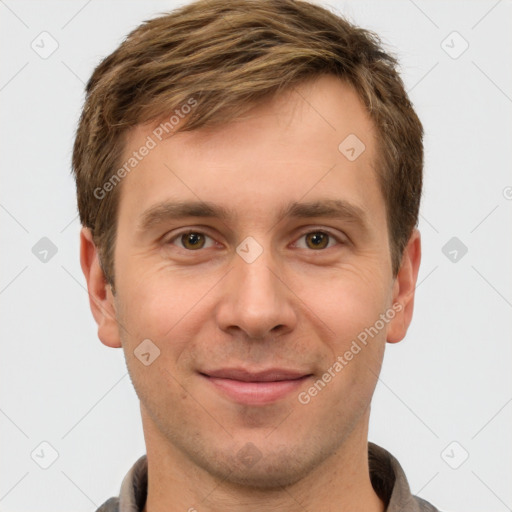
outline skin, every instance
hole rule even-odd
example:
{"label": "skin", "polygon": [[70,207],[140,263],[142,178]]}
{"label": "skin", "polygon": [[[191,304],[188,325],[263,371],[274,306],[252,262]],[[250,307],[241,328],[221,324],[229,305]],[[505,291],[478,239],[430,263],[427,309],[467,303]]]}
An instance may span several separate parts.
{"label": "skin", "polygon": [[[115,296],[106,282],[89,229],[81,230],[81,259],[100,340],[109,347],[123,347],[131,379],[139,397],[149,465],[147,512],[197,510],[202,511],[297,510],[382,511],[386,508],[371,487],[368,468],[367,441],[370,404],[382,362],[385,344],[402,340],[411,321],[420,256],[420,238],[417,229],[411,234],[397,277],[392,272],[385,204],[375,172],[376,153],[375,130],[355,92],[338,78],[323,76],[259,105],[241,119],[216,128],[179,133],[159,143],[122,182],[115,253]],[[262,404],[239,403],[222,392],[199,372],[234,366],[252,371],[275,367],[299,370],[309,376],[284,397]],[[306,406],[298,402],[298,394],[309,389],[365,329],[373,325],[394,303],[402,308]],[[140,228],[144,212],[165,201],[207,201],[233,210],[229,218],[192,217],[160,219],[147,229]],[[364,219],[327,216],[296,218],[279,216],[279,211],[290,202],[326,201],[341,200],[359,209]],[[348,134],[355,134],[365,143],[366,150],[352,163],[337,148]],[[160,349],[160,356],[146,367],[133,353],[143,339],[150,339]],[[249,264],[235,250],[248,235],[255,239],[264,252]],[[126,156],[141,146],[154,127],[144,125],[133,130],[127,139]],[[183,246],[181,235],[186,231],[206,234],[199,244]],[[239,450],[258,454],[254,463],[244,463]],[[311,239],[329,240],[324,249],[311,244]]]}

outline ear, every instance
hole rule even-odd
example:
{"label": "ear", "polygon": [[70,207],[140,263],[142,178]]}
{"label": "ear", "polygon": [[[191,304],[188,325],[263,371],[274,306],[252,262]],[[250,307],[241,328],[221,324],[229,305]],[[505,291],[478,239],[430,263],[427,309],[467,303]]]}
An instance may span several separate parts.
{"label": "ear", "polygon": [[87,282],[90,307],[94,318],[98,326],[98,336],[102,343],[113,348],[121,348],[121,343],[112,290],[106,279],[100,264],[98,251],[93,240],[91,229],[83,227],[80,236],[80,259],[81,267]]}
{"label": "ear", "polygon": [[387,335],[387,341],[390,343],[396,343],[402,340],[405,336],[412,319],[416,284],[421,258],[421,245],[420,232],[415,228],[403,253],[400,268],[394,282],[393,291],[393,308],[396,312],[396,314],[389,324]]}

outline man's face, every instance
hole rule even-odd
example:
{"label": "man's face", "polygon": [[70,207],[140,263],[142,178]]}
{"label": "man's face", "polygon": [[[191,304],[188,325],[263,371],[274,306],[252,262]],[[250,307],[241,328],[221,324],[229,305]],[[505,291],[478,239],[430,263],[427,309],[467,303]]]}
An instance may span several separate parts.
{"label": "man's face", "polygon": [[[112,300],[119,329],[99,331],[103,342],[114,347],[121,339],[131,377],[139,397],[148,446],[219,477],[262,487],[278,486],[297,481],[343,446],[366,441],[369,409],[387,337],[401,338],[405,332],[403,314],[386,315],[387,322],[377,322],[392,306],[401,291],[392,274],[385,205],[376,174],[376,137],[374,128],[354,90],[334,77],[323,77],[253,109],[245,118],[214,129],[179,133],[159,143],[122,182],[114,262],[116,296]],[[144,145],[155,126],[140,126],[128,137],[125,157]],[[365,144],[365,150],[355,159],[362,146],[337,147],[352,133]],[[363,332],[374,325],[373,333],[357,352],[352,342]],[[199,211],[206,203],[214,215]],[[314,385],[330,369],[330,377]],[[216,210],[227,212],[227,217],[216,216]],[[353,358],[344,357],[352,349]]]}

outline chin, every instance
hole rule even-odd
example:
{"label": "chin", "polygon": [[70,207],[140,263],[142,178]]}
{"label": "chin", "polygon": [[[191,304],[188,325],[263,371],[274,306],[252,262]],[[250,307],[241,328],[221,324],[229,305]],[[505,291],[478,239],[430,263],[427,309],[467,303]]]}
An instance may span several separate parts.
{"label": "chin", "polygon": [[219,453],[214,457],[202,460],[204,469],[221,480],[226,484],[245,488],[246,490],[263,491],[282,490],[283,487],[291,486],[304,478],[320,464],[325,459],[326,453],[309,451],[302,448],[295,450],[285,446],[264,453],[253,451],[246,447],[255,445],[249,443],[233,456]]}
{"label": "chin", "polygon": [[280,490],[284,487],[290,486],[301,480],[304,476],[304,472],[290,471],[290,467],[282,468],[267,467],[263,466],[257,469],[237,469],[227,475],[222,476],[226,478],[225,483],[229,483],[236,486],[257,491],[263,491],[268,492],[274,490]]}

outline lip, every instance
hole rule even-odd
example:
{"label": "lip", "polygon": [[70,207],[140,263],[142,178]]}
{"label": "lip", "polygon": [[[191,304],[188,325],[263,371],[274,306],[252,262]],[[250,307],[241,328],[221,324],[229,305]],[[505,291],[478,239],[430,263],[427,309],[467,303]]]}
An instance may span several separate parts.
{"label": "lip", "polygon": [[299,371],[285,369],[273,368],[254,372],[243,369],[230,368],[199,373],[210,383],[225,396],[238,403],[250,405],[263,405],[277,401],[285,397],[303,385],[304,381],[311,377],[311,374]]}

